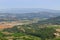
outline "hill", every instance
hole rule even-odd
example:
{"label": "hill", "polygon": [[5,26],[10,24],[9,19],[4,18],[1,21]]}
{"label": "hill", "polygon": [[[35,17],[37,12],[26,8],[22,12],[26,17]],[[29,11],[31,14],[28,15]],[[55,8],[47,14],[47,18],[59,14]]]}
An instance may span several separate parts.
{"label": "hill", "polygon": [[[56,36],[54,36],[55,30],[54,28],[44,27],[42,24],[41,26],[37,25],[17,25],[11,28],[4,29],[3,32],[16,33],[21,33],[21,32],[26,34],[29,35],[35,36],[41,38],[41,40],[45,40],[47,38],[48,39],[52,39]],[[42,29],[41,27],[42,25]]]}
{"label": "hill", "polygon": [[49,24],[60,25],[60,16],[56,17],[53,17],[43,21],[40,21],[36,24]]}

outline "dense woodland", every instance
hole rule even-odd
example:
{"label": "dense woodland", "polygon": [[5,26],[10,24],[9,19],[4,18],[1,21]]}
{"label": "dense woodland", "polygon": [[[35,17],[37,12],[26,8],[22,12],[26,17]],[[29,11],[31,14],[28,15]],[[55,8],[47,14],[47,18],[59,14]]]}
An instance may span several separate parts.
{"label": "dense woodland", "polygon": [[[21,27],[19,24],[18,26],[15,26],[12,28],[11,29],[9,28],[9,29],[5,29],[2,31],[9,32],[9,33],[14,33],[13,35],[11,35],[12,36],[14,35],[14,38],[16,36],[19,37],[21,34],[20,33],[24,33],[25,35],[31,35],[31,36],[34,36],[40,38],[39,40],[41,39],[41,40],[45,40],[45,39],[54,39],[55,38],[55,35],[54,34],[56,32],[54,28],[46,27],[45,26],[43,28],[40,28],[40,26],[38,26],[37,25],[35,26],[35,25],[22,25]],[[15,34],[16,32],[17,34]],[[14,34],[15,34],[15,35]],[[32,38],[33,38],[33,37]],[[35,38],[34,38],[35,39]],[[32,39],[31,40],[32,40]]]}

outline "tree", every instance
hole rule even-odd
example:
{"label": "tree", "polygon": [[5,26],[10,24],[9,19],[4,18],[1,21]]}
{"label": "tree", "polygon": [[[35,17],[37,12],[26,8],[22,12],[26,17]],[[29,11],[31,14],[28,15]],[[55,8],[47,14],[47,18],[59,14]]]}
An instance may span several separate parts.
{"label": "tree", "polygon": [[42,40],[45,40],[47,37],[47,39],[51,39],[55,37],[54,32],[55,34],[55,30],[53,28],[49,28],[45,27],[47,28],[41,28],[39,33]]}

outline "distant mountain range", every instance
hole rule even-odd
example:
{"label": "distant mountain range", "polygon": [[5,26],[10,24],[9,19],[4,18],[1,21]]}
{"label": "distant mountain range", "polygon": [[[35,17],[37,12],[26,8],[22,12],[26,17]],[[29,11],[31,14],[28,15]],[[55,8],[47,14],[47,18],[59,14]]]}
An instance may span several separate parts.
{"label": "distant mountain range", "polygon": [[60,13],[60,10],[53,10],[49,9],[37,8],[13,8],[11,9],[2,9],[1,8],[0,13],[32,13],[36,12],[34,13],[39,12],[43,12],[41,11],[47,12],[58,13]]}
{"label": "distant mountain range", "polygon": [[60,16],[60,10],[53,10],[47,9],[35,8],[25,8],[21,9],[23,8],[19,9],[17,8],[15,9],[1,9],[0,12],[0,20],[3,19],[7,19],[11,20],[18,19],[16,20],[23,19],[27,19],[40,18],[49,18],[53,17]]}

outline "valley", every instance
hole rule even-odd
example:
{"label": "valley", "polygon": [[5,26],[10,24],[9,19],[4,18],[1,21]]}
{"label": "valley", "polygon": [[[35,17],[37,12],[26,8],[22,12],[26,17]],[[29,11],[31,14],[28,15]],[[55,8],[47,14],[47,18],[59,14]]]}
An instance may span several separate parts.
{"label": "valley", "polygon": [[0,40],[60,40],[60,0],[0,0]]}
{"label": "valley", "polygon": [[59,39],[60,40],[60,18],[59,14],[60,16],[59,12],[52,11],[48,12],[50,11],[39,11],[39,12],[25,13],[0,13],[0,40],[58,40]]}

